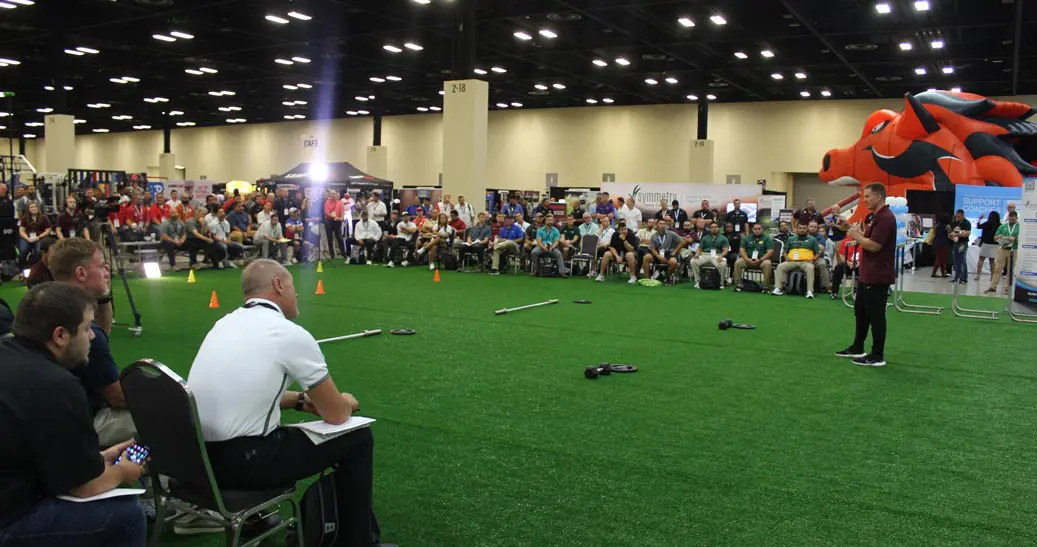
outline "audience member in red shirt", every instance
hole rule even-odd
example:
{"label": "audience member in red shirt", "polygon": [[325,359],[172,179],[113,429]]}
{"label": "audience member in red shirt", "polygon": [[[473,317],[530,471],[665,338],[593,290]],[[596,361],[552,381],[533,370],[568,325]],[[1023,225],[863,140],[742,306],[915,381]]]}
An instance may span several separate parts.
{"label": "audience member in red shirt", "polygon": [[166,202],[164,195],[159,194],[154,197],[154,204],[150,206],[146,215],[146,222],[148,226],[148,231],[157,234],[163,222],[167,221],[170,216],[171,208],[170,204]]}
{"label": "audience member in red shirt", "polygon": [[118,219],[119,223],[118,229],[120,238],[125,240],[127,237],[134,238],[139,238],[145,229],[145,209],[140,203],[139,198],[135,194],[129,202],[121,206]]}
{"label": "audience member in red shirt", "polygon": [[458,212],[455,210],[450,212],[450,219],[448,223],[454,230],[460,234],[464,232],[467,228],[466,224],[461,220],[460,220]]}

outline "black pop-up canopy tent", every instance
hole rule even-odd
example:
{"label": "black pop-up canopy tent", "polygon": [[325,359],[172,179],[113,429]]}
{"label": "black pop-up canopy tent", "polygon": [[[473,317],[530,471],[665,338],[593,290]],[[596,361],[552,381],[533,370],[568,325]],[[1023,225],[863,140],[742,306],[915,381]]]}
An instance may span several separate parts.
{"label": "black pop-up canopy tent", "polygon": [[[355,197],[368,195],[375,190],[379,190],[383,199],[391,199],[393,182],[369,175],[361,171],[348,162],[333,162],[324,164],[327,168],[327,176],[325,180],[321,175],[314,179],[311,163],[302,163],[281,175],[271,177],[267,182],[278,188],[284,187],[290,190],[304,190],[316,187],[323,187],[337,190],[341,193],[347,191]],[[318,173],[323,171],[322,167],[317,169]]]}

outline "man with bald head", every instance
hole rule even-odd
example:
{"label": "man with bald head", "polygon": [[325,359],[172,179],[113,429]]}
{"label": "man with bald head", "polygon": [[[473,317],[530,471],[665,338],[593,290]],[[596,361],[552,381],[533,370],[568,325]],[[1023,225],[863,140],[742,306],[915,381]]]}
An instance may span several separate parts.
{"label": "man with bald head", "polygon": [[[291,273],[274,260],[258,259],[242,271],[241,280],[246,304],[217,321],[201,344],[187,380],[195,396],[204,439],[217,481],[222,487],[253,490],[284,487],[334,466],[339,520],[339,542],[335,545],[365,547],[378,544],[372,509],[373,439],[370,429],[362,428],[315,445],[301,429],[281,427],[281,410],[292,409],[309,412],[332,424],[343,424],[360,406],[351,394],[338,392],[320,348],[313,336],[293,321],[299,314],[296,291]],[[228,345],[226,340],[249,340],[244,346]],[[285,391],[293,383],[299,383],[301,391]]]}

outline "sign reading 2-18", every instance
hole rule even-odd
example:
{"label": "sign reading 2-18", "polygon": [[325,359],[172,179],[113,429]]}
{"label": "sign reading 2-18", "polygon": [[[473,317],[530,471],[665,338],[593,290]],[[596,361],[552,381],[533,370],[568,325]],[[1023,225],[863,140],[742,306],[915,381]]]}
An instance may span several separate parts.
{"label": "sign reading 2-18", "polygon": [[466,83],[456,83],[451,85],[451,93],[466,93]]}

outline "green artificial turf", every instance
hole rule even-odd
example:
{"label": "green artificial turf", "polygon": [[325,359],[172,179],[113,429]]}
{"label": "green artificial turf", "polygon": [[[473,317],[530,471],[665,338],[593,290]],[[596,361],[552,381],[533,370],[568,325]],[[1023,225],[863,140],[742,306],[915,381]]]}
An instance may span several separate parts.
{"label": "green artificial turf", "polygon": [[[380,327],[384,336],[326,344],[322,346],[338,386],[357,395],[365,414],[376,418],[375,502],[386,540],[415,546],[1014,545],[1037,544],[1034,413],[1033,326],[964,320],[945,312],[940,318],[889,313],[888,368],[858,368],[831,355],[852,340],[853,312],[831,300],[692,290],[690,286],[647,288],[623,283],[446,273],[437,284],[428,270],[338,265],[322,273],[293,266],[300,295],[300,323],[320,339]],[[110,343],[120,366],[144,356],[160,360],[186,376],[196,348],[213,322],[241,303],[237,271],[199,271],[197,284],[186,285],[186,274],[131,282],[145,321],[140,339],[117,327]],[[638,373],[585,380],[582,368],[603,361],[638,365]],[[177,538],[170,532],[163,543],[178,546],[223,545],[220,535]],[[561,303],[498,317],[492,310],[553,299]],[[754,331],[719,331],[716,322],[728,318],[757,325]],[[913,302],[949,305],[949,297],[911,294]],[[128,319],[123,290],[117,285],[117,319]],[[25,289],[4,287],[0,295],[13,302]],[[997,309],[1000,301],[968,298],[969,304]],[[415,337],[388,336],[393,328],[417,329]],[[218,291],[222,309],[207,308],[212,290]],[[323,280],[327,295],[314,296],[317,279]],[[592,305],[573,305],[573,299],[592,299]],[[303,418],[289,411],[286,420]]]}

